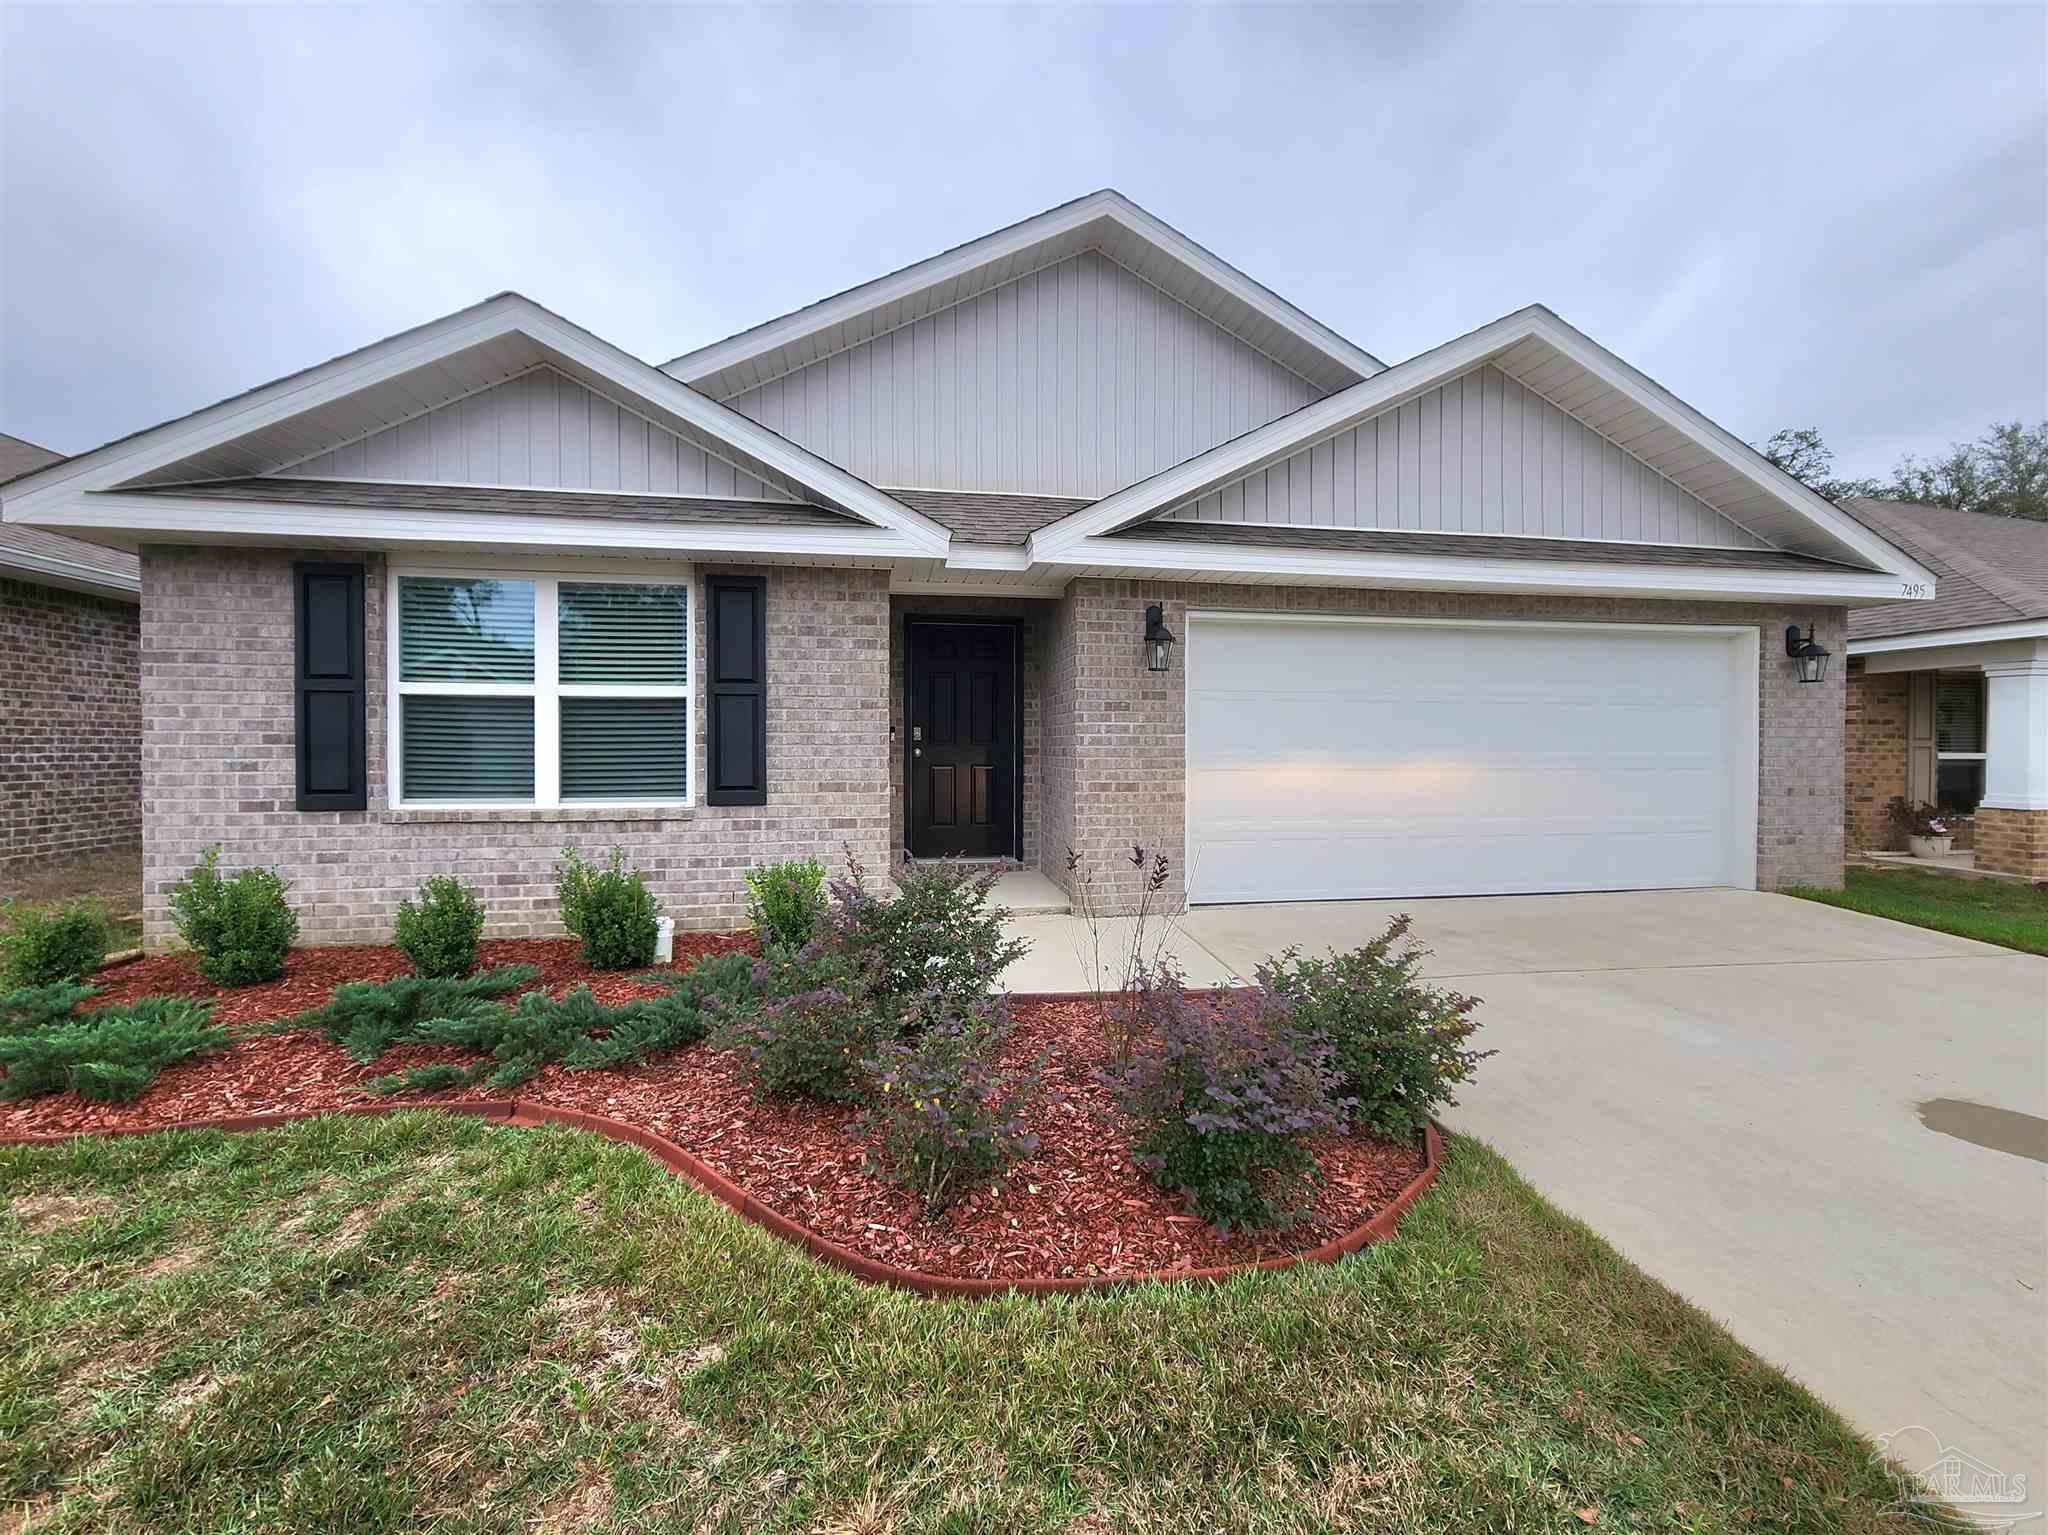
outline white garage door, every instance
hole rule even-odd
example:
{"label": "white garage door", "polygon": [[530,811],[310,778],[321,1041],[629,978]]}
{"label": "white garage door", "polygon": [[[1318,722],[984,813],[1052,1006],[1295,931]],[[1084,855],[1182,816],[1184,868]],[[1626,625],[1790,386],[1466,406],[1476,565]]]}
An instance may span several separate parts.
{"label": "white garage door", "polygon": [[1211,903],[1755,884],[1757,630],[1644,626],[1380,621],[1194,613],[1187,624],[1188,869],[1191,899]]}

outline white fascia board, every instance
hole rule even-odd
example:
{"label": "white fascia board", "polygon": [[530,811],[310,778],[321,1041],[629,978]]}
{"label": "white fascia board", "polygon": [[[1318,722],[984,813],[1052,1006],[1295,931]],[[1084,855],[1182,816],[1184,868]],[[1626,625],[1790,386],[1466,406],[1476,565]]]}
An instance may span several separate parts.
{"label": "white fascia board", "polygon": [[16,575],[39,584],[131,601],[139,599],[141,585],[139,577],[130,578],[114,574],[94,566],[52,555],[8,547],[0,549],[0,575]]}
{"label": "white fascia board", "polygon": [[1779,500],[1785,502],[1888,576],[1883,599],[1931,598],[1936,580],[1932,571],[1840,510],[1538,304],[1515,312],[1113,494],[1033,533],[1029,548],[1038,560],[1061,556],[1078,541],[1122,528],[1240,479],[1398,405],[1532,338],[1544,341]]}
{"label": "white fascia board", "polygon": [[1953,628],[1906,635],[1851,639],[1846,646],[1851,657],[2019,640],[2048,638],[2048,619],[2030,619],[1998,624]]}
{"label": "white fascia board", "polygon": [[1265,318],[1350,370],[1370,378],[1387,365],[1111,189],[1104,189],[763,324],[669,360],[661,369],[686,383],[698,381],[928,289],[954,281],[1105,218],[1192,269]]}
{"label": "white fascia board", "polygon": [[85,492],[106,491],[143,473],[470,347],[518,332],[566,363],[588,370],[742,452],[840,508],[898,533],[924,553],[942,556],[951,539],[948,530],[817,456],[517,294],[508,294],[181,419],[13,481],[0,503],[0,520],[52,526],[94,526],[83,518],[45,519],[52,502]]}
{"label": "white fascia board", "polygon": [[136,542],[167,542],[189,533],[217,542],[367,545],[377,547],[448,545],[644,550],[669,554],[693,553],[798,555],[883,560],[929,555],[929,551],[886,529],[837,529],[712,523],[681,523],[570,514],[486,514],[392,511],[285,502],[254,502],[207,499],[197,487],[191,495],[105,492],[52,505],[38,512],[37,525],[54,528],[85,527],[127,535]]}
{"label": "white fascia board", "polygon": [[1898,583],[1891,575],[1842,569],[1783,572],[1755,569],[1512,559],[1221,546],[1147,540],[1128,536],[1083,539],[1042,564],[1071,571],[1108,569],[1142,574],[1167,570],[1191,580],[1251,576],[1292,584],[1322,583],[1423,589],[1741,601],[1808,601],[1826,605],[1864,606],[1879,598],[1896,596]]}

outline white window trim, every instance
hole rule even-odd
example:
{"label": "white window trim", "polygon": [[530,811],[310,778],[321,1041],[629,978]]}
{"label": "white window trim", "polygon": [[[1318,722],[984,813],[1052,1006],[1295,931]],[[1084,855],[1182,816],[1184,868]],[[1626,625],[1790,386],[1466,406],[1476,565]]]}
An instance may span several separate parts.
{"label": "white window trim", "polygon": [[[670,812],[695,808],[700,766],[696,746],[696,632],[698,595],[692,566],[668,562],[637,570],[568,568],[505,560],[455,563],[389,563],[384,616],[387,699],[385,736],[386,804],[388,809],[414,811],[562,810],[567,811]],[[402,682],[400,581],[407,577],[530,581],[534,586],[534,683]],[[531,799],[411,800],[402,797],[403,767],[402,699],[408,695],[528,697],[534,699],[534,795]],[[560,702],[563,697],[683,698],[687,794],[678,798],[639,798],[627,800],[563,799],[560,790]],[[559,587],[563,584],[676,585],[686,588],[685,677],[683,685],[559,684]]]}

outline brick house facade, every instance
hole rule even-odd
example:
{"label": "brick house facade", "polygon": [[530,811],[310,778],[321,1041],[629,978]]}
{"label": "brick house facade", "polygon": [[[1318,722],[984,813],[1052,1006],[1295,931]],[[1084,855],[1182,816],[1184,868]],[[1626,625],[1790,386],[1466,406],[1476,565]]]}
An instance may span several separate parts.
{"label": "brick house facade", "polygon": [[[352,557],[320,552],[149,546],[143,554],[145,942],[159,946],[172,938],[167,892],[211,843],[222,843],[227,866],[275,865],[291,882],[305,942],[388,942],[396,906],[429,874],[455,872],[478,887],[495,937],[559,932],[552,870],[564,845],[597,856],[619,846],[683,929],[738,926],[745,906],[740,870],[765,860],[815,854],[838,866],[848,846],[873,870],[889,867],[889,601],[883,572],[765,568],[769,662],[777,679],[767,716],[770,799],[765,807],[712,807],[640,817],[582,808],[301,812],[293,808],[293,560]],[[372,556],[367,587],[370,804],[386,799],[384,562]],[[702,759],[704,628],[701,603],[692,602],[694,726]]]}
{"label": "brick house facade", "polygon": [[[1112,871],[1134,842],[1166,849],[1176,862],[1169,894],[1181,897],[1186,816],[1185,689],[1179,672],[1153,674],[1135,667],[1132,614],[1149,602],[1164,604],[1168,626],[1184,634],[1189,608],[1433,618],[1531,619],[1649,624],[1755,624],[1766,638],[1781,634],[1794,615],[1768,607],[1574,598],[1540,598],[1102,580],[1074,581],[1057,615],[1050,715],[1061,723],[1047,729],[1045,781],[1057,785],[1045,806],[1042,872],[1064,884],[1063,849],[1071,844],[1093,870]],[[1757,877],[1760,887],[1840,884],[1842,862],[1842,684],[1838,673],[1820,686],[1798,683],[1768,644],[1760,646],[1759,771]],[[1842,618],[1837,612],[1816,625],[1818,641],[1840,649]]]}
{"label": "brick house facade", "polygon": [[81,856],[136,847],[141,839],[141,705],[138,682],[139,613],[134,602],[0,577],[0,877],[19,875]]}

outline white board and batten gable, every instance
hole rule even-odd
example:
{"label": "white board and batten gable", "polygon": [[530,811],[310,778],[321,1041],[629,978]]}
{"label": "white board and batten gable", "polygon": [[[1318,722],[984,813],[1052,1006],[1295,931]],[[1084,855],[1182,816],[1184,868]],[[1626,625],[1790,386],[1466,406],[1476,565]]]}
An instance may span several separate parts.
{"label": "white board and batten gable", "polygon": [[1071,256],[729,397],[730,406],[877,485],[924,489],[1101,497],[1321,398],[1323,390],[1094,250]]}
{"label": "white board and batten gable", "polygon": [[273,477],[574,490],[791,502],[791,493],[739,468],[614,399],[541,364],[507,380],[272,472]]}
{"label": "white board and batten gable", "polygon": [[1168,521],[1427,531],[1762,550],[1768,545],[1610,440],[1489,364],[1481,366],[1166,514]]}

